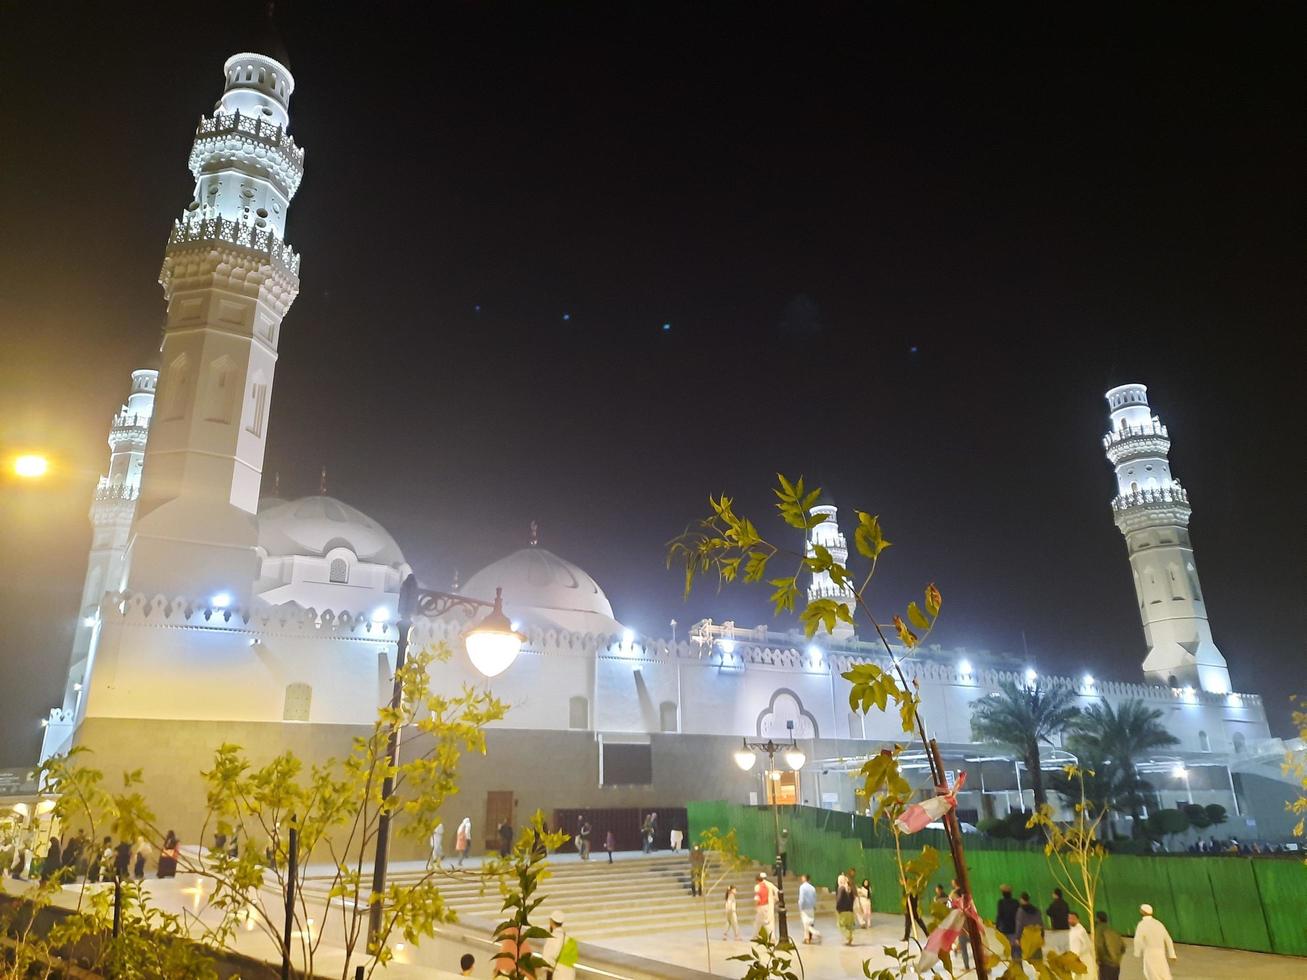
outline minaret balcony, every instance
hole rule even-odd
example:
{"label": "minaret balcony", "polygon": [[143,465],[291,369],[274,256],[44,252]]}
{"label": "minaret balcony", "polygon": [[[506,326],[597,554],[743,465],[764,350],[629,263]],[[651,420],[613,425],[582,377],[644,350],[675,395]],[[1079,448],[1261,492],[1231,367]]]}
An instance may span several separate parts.
{"label": "minaret balcony", "polygon": [[1166,525],[1187,526],[1191,512],[1187,491],[1177,483],[1169,486],[1142,489],[1119,495],[1111,502],[1116,524],[1124,534],[1143,527]]}
{"label": "minaret balcony", "polygon": [[117,451],[121,448],[143,448],[147,439],[150,416],[121,413],[114,418],[108,438],[108,444],[112,450]]}
{"label": "minaret balcony", "polygon": [[[168,242],[169,249],[190,243],[221,242],[244,248],[267,257],[273,265],[278,266],[293,277],[298,278],[300,258],[285,242],[278,238],[270,229],[257,227],[250,223],[226,218],[219,216],[180,219],[175,223]],[[168,263],[165,259],[165,275]]]}
{"label": "minaret balcony", "polygon": [[201,117],[189,160],[189,167],[197,180],[205,170],[212,170],[217,162],[224,167],[245,162],[267,173],[268,177],[280,185],[288,199],[296,193],[303,175],[304,151],[282,127],[256,117],[235,113],[217,113],[212,117]]}
{"label": "minaret balcony", "polygon": [[1119,465],[1127,460],[1146,457],[1166,457],[1170,447],[1169,435],[1166,427],[1154,418],[1150,423],[1136,426],[1127,426],[1109,431],[1103,438],[1103,445],[1108,459],[1114,465]]}

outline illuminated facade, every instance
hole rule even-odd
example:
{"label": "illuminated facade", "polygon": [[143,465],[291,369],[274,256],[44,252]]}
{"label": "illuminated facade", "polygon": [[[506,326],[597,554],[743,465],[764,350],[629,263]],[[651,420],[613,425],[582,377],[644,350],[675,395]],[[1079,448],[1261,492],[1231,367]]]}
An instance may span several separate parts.
{"label": "illuminated facade", "polygon": [[1168,456],[1170,445],[1168,429],[1150,409],[1144,384],[1129,384],[1113,388],[1105,394],[1110,408],[1110,431],[1102,438],[1107,457],[1115,468],[1119,493],[1111,503],[1116,523],[1126,541],[1138,605],[1149,652],[1142,667],[1153,682],[1222,694],[1233,690],[1227,666],[1212,637],[1188,529],[1191,513],[1187,492],[1171,472]]}

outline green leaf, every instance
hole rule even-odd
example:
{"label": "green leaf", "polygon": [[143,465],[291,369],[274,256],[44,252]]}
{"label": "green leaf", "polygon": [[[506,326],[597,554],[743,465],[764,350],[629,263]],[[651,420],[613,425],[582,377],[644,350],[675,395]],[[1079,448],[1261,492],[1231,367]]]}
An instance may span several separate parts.
{"label": "green leaf", "polygon": [[761,581],[765,575],[767,566],[771,556],[767,552],[757,551],[750,551],[745,562],[744,581],[750,583]]}
{"label": "green leaf", "polygon": [[855,530],[854,541],[856,550],[865,557],[874,559],[891,544],[884,539],[878,517],[859,511],[857,515],[859,520],[858,526]]}
{"label": "green leaf", "polygon": [[923,631],[931,629],[931,623],[923,613],[915,601],[909,603],[907,610],[908,617],[912,624]]}
{"label": "green leaf", "polygon": [[914,648],[918,642],[918,637],[910,631],[899,615],[893,616],[893,624],[903,645],[910,650]]}
{"label": "green leaf", "polygon": [[940,592],[934,583],[930,583],[925,590],[925,599],[926,611],[932,619],[937,618],[942,604],[942,597]]}

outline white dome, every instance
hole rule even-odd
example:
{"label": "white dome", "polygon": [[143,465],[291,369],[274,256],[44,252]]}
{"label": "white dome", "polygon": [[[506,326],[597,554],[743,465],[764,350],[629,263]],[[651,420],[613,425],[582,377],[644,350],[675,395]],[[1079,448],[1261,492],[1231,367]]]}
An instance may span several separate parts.
{"label": "white dome", "polygon": [[285,501],[270,498],[260,502],[258,544],[269,557],[298,555],[305,556],[322,556],[335,547],[347,547],[362,561],[395,567],[404,566],[404,558],[396,542],[384,528],[354,507],[329,496],[320,495]]}
{"label": "white dome", "polygon": [[511,619],[530,625],[558,628],[579,632],[602,633],[620,632],[623,628],[614,618],[611,603],[595,580],[581,568],[543,548],[529,546],[495,562],[473,575],[459,591],[474,598],[493,599],[496,588],[502,588],[505,612]]}

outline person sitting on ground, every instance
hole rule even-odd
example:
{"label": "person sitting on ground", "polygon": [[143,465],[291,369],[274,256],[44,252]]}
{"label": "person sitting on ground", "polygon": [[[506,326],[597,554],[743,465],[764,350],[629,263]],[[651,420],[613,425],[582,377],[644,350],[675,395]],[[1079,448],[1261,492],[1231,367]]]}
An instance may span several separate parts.
{"label": "person sitting on ground", "polygon": [[464,953],[460,959],[460,976],[472,976],[472,972],[475,967],[476,961],[472,953]]}

